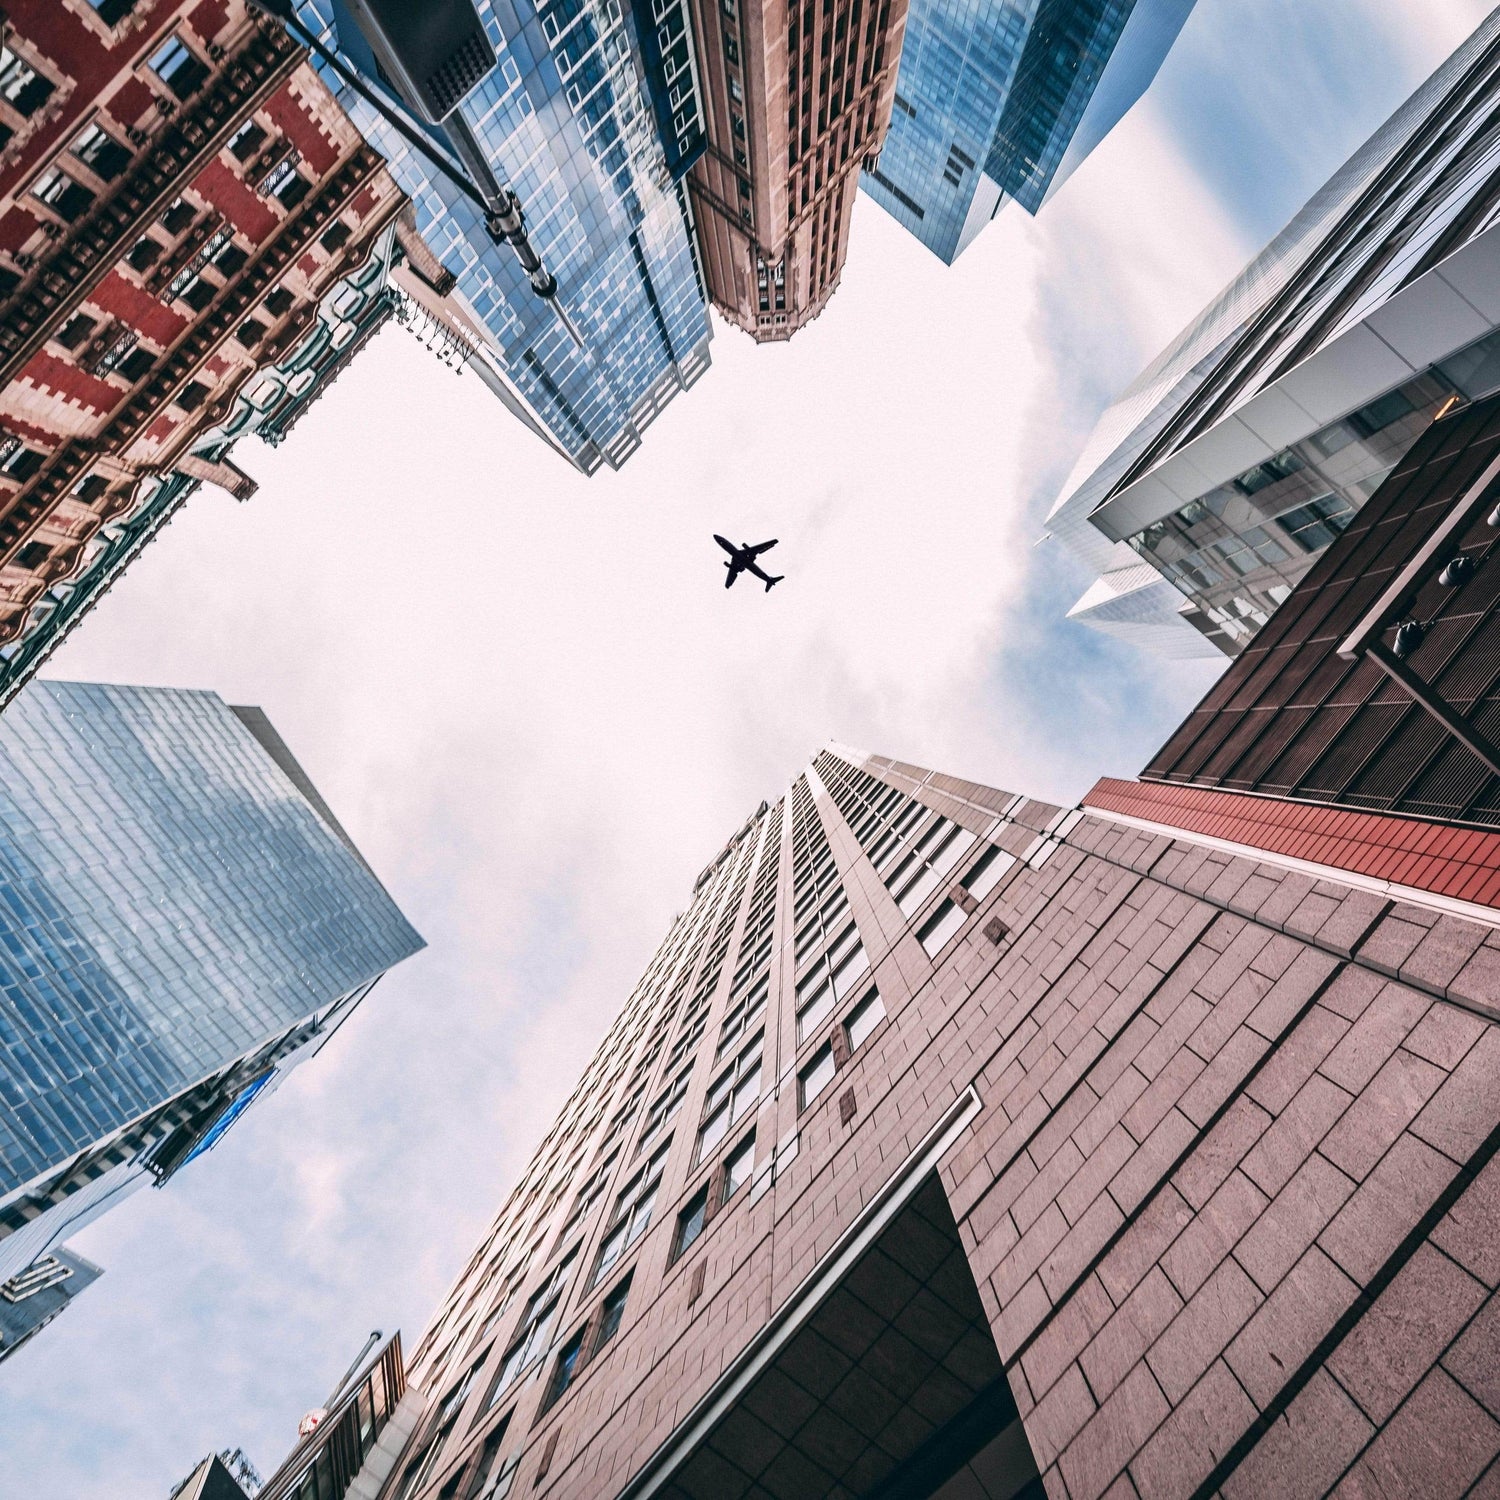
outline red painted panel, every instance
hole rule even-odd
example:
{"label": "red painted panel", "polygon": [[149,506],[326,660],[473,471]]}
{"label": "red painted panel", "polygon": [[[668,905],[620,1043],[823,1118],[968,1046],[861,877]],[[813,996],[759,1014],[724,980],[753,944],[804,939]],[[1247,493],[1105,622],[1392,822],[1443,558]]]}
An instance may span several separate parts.
{"label": "red painted panel", "polygon": [[1293,801],[1163,782],[1126,782],[1105,777],[1084,797],[1084,805],[1294,858],[1459,899],[1494,905],[1500,898],[1500,834],[1382,814],[1341,811]]}
{"label": "red painted panel", "polygon": [[[55,393],[96,416],[107,415],[120,401],[123,395],[107,382],[85,372],[73,364],[42,349],[29,360],[10,389],[11,399],[25,399],[24,390],[26,386]],[[39,421],[49,420],[39,410],[36,415]]]}
{"label": "red painted panel", "polygon": [[272,236],[280,221],[263,200],[220,158],[214,158],[198,175],[194,183],[195,189],[216,206],[236,227],[259,245],[263,244]]}
{"label": "red painted panel", "polygon": [[89,300],[133,327],[139,332],[164,347],[175,341],[189,326],[187,319],[146,292],[115,269],[110,272],[91,293]]}
{"label": "red painted panel", "polygon": [[340,151],[300,100],[293,95],[289,83],[278,90],[266,107],[279,130],[295,144],[315,174],[320,178],[328,173],[339,160]]}

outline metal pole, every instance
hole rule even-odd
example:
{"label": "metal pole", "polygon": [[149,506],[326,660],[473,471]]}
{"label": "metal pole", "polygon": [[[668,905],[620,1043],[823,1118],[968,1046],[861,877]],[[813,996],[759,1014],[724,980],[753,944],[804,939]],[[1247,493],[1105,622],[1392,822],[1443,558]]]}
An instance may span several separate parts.
{"label": "metal pole", "polygon": [[1395,681],[1413,700],[1486,765],[1492,774],[1500,777],[1500,749],[1432,691],[1430,687],[1377,639],[1365,646],[1364,653]]}

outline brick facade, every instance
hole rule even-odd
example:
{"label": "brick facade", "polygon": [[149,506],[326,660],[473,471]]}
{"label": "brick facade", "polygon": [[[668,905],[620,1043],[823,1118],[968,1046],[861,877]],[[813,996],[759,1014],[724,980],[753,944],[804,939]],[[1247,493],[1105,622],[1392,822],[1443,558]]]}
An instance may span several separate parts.
{"label": "brick facade", "polygon": [[[1495,926],[1086,811],[1074,813],[886,760],[826,751],[770,821],[753,820],[744,842],[771,846],[776,894],[762,1093],[753,1117],[755,1176],[674,1259],[680,1213],[720,1170],[691,1146],[727,1057],[713,1045],[734,1023],[734,958],[753,923],[761,866],[733,844],[699,891],[418,1351],[412,1374],[433,1405],[390,1494],[455,1497],[506,1493],[556,1496],[932,1494],[910,1486],[955,1359],[916,1343],[948,1317],[921,1278],[876,1245],[834,1288],[816,1290],[933,1129],[961,1119],[936,1174],[1019,1426],[984,1452],[1010,1445],[1012,1493],[1061,1496],[1462,1495],[1500,1475],[1500,1396],[1494,1377],[1500,1164],[1500,935]],[[797,1011],[810,1012],[794,930],[809,919],[792,869],[825,836],[871,969],[798,1041]],[[691,1070],[649,1226],[590,1289],[617,1190],[663,1137],[633,1156],[632,1087],[649,1103],[672,1076],[682,1026]],[[891,894],[910,861],[872,864],[873,799],[920,804],[909,846],[963,851],[901,907]],[[533,1294],[571,1243],[579,1245],[541,1355],[493,1394]],[[620,1331],[589,1359],[601,1302],[630,1277]],[[804,1109],[798,1082],[838,1032],[832,1082]],[[779,1318],[807,1301],[812,1322],[766,1367],[768,1340]],[[848,1023],[872,977],[886,1018],[856,1042]],[[581,1329],[583,1356],[550,1406],[557,1355]],[[723,972],[691,961],[679,984],[673,947],[711,959],[724,926]],[[689,999],[707,974],[712,995],[700,1029]],[[625,1143],[596,1193],[589,1171]],[[934,813],[970,832],[944,845]]]}
{"label": "brick facade", "polygon": [[101,527],[129,523],[145,477],[168,474],[198,434],[220,423],[250,375],[291,348],[316,318],[318,299],[364,259],[403,201],[393,181],[296,48],[237,0],[93,6],[83,0],[20,0],[9,8],[6,45],[33,76],[27,116],[11,105],[0,107],[0,261],[0,643],[18,641],[39,597],[79,572]]}
{"label": "brick facade", "polygon": [[703,81],[707,150],[688,175],[704,277],[710,298],[724,317],[760,342],[784,340],[818,316],[837,289],[848,250],[850,224],[861,168],[877,154],[889,124],[906,14],[905,0],[841,0],[814,6],[778,0],[692,0],[693,29]]}

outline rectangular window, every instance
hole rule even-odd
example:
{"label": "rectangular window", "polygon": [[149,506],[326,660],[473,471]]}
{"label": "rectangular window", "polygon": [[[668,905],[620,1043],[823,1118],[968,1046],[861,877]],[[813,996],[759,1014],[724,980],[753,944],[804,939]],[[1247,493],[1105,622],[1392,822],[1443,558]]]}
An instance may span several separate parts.
{"label": "rectangular window", "polygon": [[180,99],[186,99],[194,93],[208,75],[209,70],[192,52],[179,37],[174,36],[164,43],[150,59],[148,65],[167,88]]}
{"label": "rectangular window", "polygon": [[918,938],[929,957],[934,959],[963,925],[967,914],[950,900],[944,900],[918,932]]}
{"label": "rectangular window", "polygon": [[1016,863],[1015,857],[991,844],[984,854],[968,873],[963,882],[966,888],[976,901],[983,901]]}
{"label": "rectangular window", "polygon": [[197,211],[189,200],[178,196],[160,216],[159,222],[169,235],[176,236],[180,234],[193,222]]}
{"label": "rectangular window", "polygon": [[542,1404],[542,1410],[546,1410],[564,1394],[571,1382],[576,1371],[581,1353],[586,1329],[581,1328],[559,1350],[550,1383]]}
{"label": "rectangular window", "polygon": [[596,1355],[614,1336],[622,1322],[632,1278],[627,1275],[621,1282],[603,1301],[598,1329],[594,1340],[593,1351]]}
{"label": "rectangular window", "polygon": [[740,1145],[726,1158],[722,1201],[727,1202],[750,1178],[753,1170],[754,1160],[755,1134],[753,1130]]}
{"label": "rectangular window", "polygon": [[231,137],[226,147],[236,159],[242,163],[247,162],[256,155],[268,137],[266,131],[253,120],[246,120]]}
{"label": "rectangular window", "polygon": [[21,115],[28,118],[43,106],[54,91],[54,84],[35,70],[8,46],[0,44],[0,97]]}
{"label": "rectangular window", "polygon": [[54,334],[55,340],[71,351],[79,348],[94,332],[98,325],[95,319],[85,314],[80,313],[73,316],[64,327]]}
{"label": "rectangular window", "polygon": [[108,183],[118,177],[129,163],[132,152],[95,124],[89,124],[72,145],[72,154],[100,179]]}
{"label": "rectangular window", "polygon": [[831,1044],[825,1043],[815,1054],[811,1061],[799,1076],[802,1109],[807,1109],[834,1079],[836,1067]]}
{"label": "rectangular window", "polygon": [[797,1014],[797,1040],[799,1044],[815,1031],[831,1013],[834,1005],[834,995],[831,983],[824,979],[812,992]]}
{"label": "rectangular window", "polygon": [[264,306],[267,312],[274,318],[279,318],[291,309],[295,300],[293,294],[284,287],[278,287],[269,292],[264,300]]}
{"label": "rectangular window", "polygon": [[744,1117],[759,1100],[761,1089],[763,1033],[758,1033],[733,1063],[721,1073],[712,1086],[705,1102],[704,1121],[700,1134],[697,1158],[700,1162],[724,1139],[735,1122]]}
{"label": "rectangular window", "polygon": [[644,1232],[649,1225],[670,1145],[670,1137],[642,1168],[638,1170],[618,1195],[590,1286],[596,1286],[625,1252]]}
{"label": "rectangular window", "polygon": [[678,1216],[672,1254],[674,1260],[687,1250],[702,1232],[706,1221],[709,1189],[706,1183],[690,1200]]}
{"label": "rectangular window", "polygon": [[37,200],[66,222],[72,223],[84,214],[94,201],[95,194],[56,167],[43,174],[33,186],[32,193]]}
{"label": "rectangular window", "polygon": [[885,1018],[886,1013],[878,991],[873,990],[852,1012],[844,1024],[850,1052],[855,1052]]}

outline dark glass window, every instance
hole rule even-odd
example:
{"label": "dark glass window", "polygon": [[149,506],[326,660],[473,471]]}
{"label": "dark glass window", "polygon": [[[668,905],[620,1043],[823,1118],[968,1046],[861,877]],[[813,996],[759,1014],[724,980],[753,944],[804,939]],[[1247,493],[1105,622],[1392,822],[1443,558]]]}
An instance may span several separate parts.
{"label": "dark glass window", "polygon": [[14,561],[21,567],[27,569],[35,569],[48,560],[52,550],[47,544],[37,541],[29,541],[20,549]]}
{"label": "dark glass window", "polygon": [[295,299],[290,291],[283,287],[277,287],[268,294],[264,300],[265,310],[277,319],[283,316],[292,308]]}
{"label": "dark glass window", "polygon": [[211,392],[211,388],[200,381],[190,381],[176,396],[176,404],[185,410],[192,411],[200,407]]}
{"label": "dark glass window", "polygon": [[20,445],[0,465],[0,470],[10,477],[23,482],[28,479],[40,469],[44,460],[43,454]]}
{"label": "dark glass window", "polygon": [[615,1335],[622,1321],[630,1287],[631,1278],[627,1276],[605,1299],[602,1305],[600,1320],[593,1347],[596,1353]]}
{"label": "dark glass window", "polygon": [[154,367],[156,356],[147,349],[138,346],[117,366],[117,372],[133,384],[144,378]]}
{"label": "dark glass window", "polygon": [[350,238],[351,232],[348,226],[341,221],[334,223],[321,237],[320,243],[324,249],[332,253],[337,252]]}
{"label": "dark glass window", "polygon": [[190,225],[196,215],[196,210],[188,200],[178,197],[163,213],[159,221],[169,235],[178,235]]}
{"label": "dark glass window", "polygon": [[305,198],[310,190],[310,184],[299,173],[293,172],[285,180],[276,192],[275,196],[288,209],[292,209]]}
{"label": "dark glass window", "polygon": [[0,96],[21,115],[28,118],[44,105],[54,91],[54,84],[34,69],[9,47],[0,43]]}
{"label": "dark glass window", "polygon": [[164,248],[160,243],[149,236],[142,236],[132,248],[127,257],[127,263],[138,272],[145,272],[160,256]]}
{"label": "dark glass window", "polygon": [[164,43],[149,60],[149,67],[178,99],[188,99],[209,75],[209,69],[186,45],[179,37],[174,36]]}
{"label": "dark glass window", "polygon": [[70,350],[76,350],[92,335],[97,326],[97,321],[88,315],[80,313],[75,315],[54,336],[56,340]]}
{"label": "dark glass window", "polygon": [[68,223],[76,221],[94,203],[95,194],[56,167],[43,174],[33,187],[32,192],[35,198]]}
{"label": "dark glass window", "polygon": [[98,177],[106,182],[112,181],[122,173],[131,160],[132,152],[96,124],[89,124],[73,144],[72,153]]}
{"label": "dark glass window", "polygon": [[247,348],[254,348],[264,337],[267,331],[267,325],[254,318],[247,318],[239,327],[236,334],[237,339]]}
{"label": "dark glass window", "polygon": [[577,1369],[582,1348],[585,1330],[581,1328],[559,1351],[550,1386],[544,1402],[544,1409],[555,1403],[564,1393],[570,1384]]}
{"label": "dark glass window", "polygon": [[722,1194],[722,1199],[727,1202],[750,1178],[754,1163],[755,1134],[753,1130],[726,1160]]}
{"label": "dark glass window", "polygon": [[689,1201],[678,1217],[673,1249],[673,1259],[677,1258],[691,1246],[702,1232],[706,1221],[708,1201],[708,1186],[706,1183]]}
{"label": "dark glass window", "polygon": [[220,289],[216,284],[198,275],[178,296],[196,311],[202,311],[210,304]]}
{"label": "dark glass window", "polygon": [[242,124],[228,143],[228,149],[241,162],[247,162],[256,155],[267,138],[267,132],[251,119]]}
{"label": "dark glass window", "polygon": [[248,252],[230,242],[219,254],[214,261],[215,266],[226,278],[231,277],[238,273],[248,260]]}

